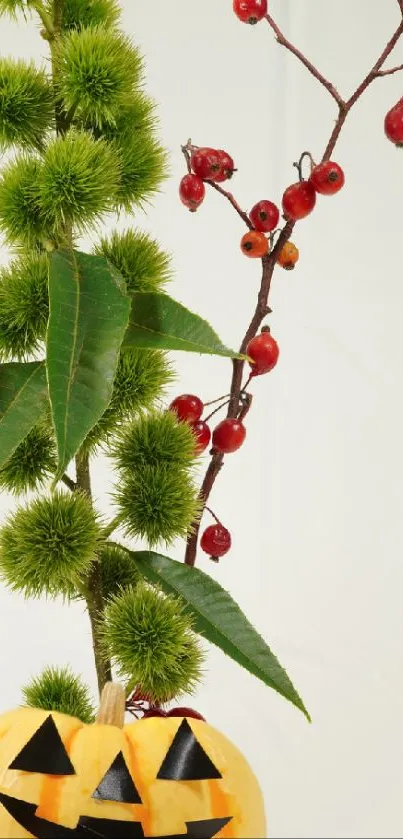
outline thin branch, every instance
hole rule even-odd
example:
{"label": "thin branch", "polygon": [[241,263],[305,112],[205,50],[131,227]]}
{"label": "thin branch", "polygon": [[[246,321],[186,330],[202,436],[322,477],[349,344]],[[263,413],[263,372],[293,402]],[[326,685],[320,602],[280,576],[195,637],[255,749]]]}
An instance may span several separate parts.
{"label": "thin branch", "polygon": [[[267,15],[267,20],[277,36],[277,40],[295,55],[308,69],[317,80],[328,90],[339,105],[339,114],[322,158],[322,160],[328,160],[333,151],[345,121],[352,107],[375,79],[383,75],[389,75],[391,71],[382,71],[383,65],[403,33],[403,18],[376,62],[346,103],[340,96],[335,89],[309,61],[283,35],[271,17]],[[273,275],[279,253],[285,243],[290,238],[296,222],[287,222],[281,231],[273,250],[262,259],[262,279],[255,310],[240,347],[240,353],[245,354],[247,344],[256,334],[264,318],[271,311],[268,302]],[[234,359],[233,370],[227,416],[231,418],[239,417],[241,409],[239,397],[242,387],[243,370],[245,362]],[[221,453],[213,453],[200,490],[200,500],[205,507],[216,479],[223,465],[224,457]],[[188,539],[184,562],[192,567],[195,563],[200,522],[196,522]],[[398,4],[403,16],[403,0],[398,0]],[[403,68],[394,68],[394,72]],[[217,184],[210,184],[217,189]]]}
{"label": "thin branch", "polygon": [[[381,54],[369,72],[354,92],[346,102],[344,107],[339,109],[339,115],[324,153],[322,160],[329,160],[333,151],[345,121],[352,107],[360,98],[374,80],[379,77],[383,65],[396,45],[403,33],[403,18],[399,25],[388,42]],[[403,0],[398,0],[401,9],[403,15]]]}
{"label": "thin branch", "polygon": [[395,74],[395,73],[400,71],[403,70],[403,64],[397,66],[390,69],[384,70],[379,70],[376,74],[377,78]]}
{"label": "thin branch", "polygon": [[61,479],[61,480],[73,493],[77,488],[77,484],[66,474],[64,474]]}
{"label": "thin branch", "polygon": [[[94,658],[97,675],[98,685],[100,695],[106,682],[111,680],[111,665],[105,653],[102,640],[102,625],[104,620],[105,606],[102,590],[102,576],[99,562],[95,559],[92,564],[85,586],[87,609],[91,627]],[[92,503],[91,481],[89,459],[87,455],[80,453],[76,457],[76,468],[77,488],[87,495],[88,499]]]}
{"label": "thin branch", "polygon": [[268,13],[265,17],[276,36],[277,41],[295,56],[330,94],[339,106],[341,109],[344,105],[344,102],[337,90],[331,82],[323,76],[323,75],[306,57],[299,49],[286,38],[272,17]]}
{"label": "thin branch", "polygon": [[31,8],[35,10],[40,18],[42,23],[44,27],[44,37],[48,40],[52,40],[55,35],[55,28],[51,17],[43,4],[42,0],[32,0],[29,4]]}
{"label": "thin branch", "polygon": [[247,227],[251,230],[253,229],[253,225],[250,220],[247,214],[243,211],[238,203],[234,197],[232,193],[224,189],[218,184],[210,180],[205,181],[214,189],[227,199],[236,211]]}

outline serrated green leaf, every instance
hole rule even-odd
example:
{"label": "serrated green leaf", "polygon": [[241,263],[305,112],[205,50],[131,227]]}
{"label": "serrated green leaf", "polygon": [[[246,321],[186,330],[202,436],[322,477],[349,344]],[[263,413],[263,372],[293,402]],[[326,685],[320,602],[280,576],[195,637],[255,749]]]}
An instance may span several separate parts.
{"label": "serrated green leaf", "polygon": [[0,366],[0,468],[4,465],[18,446],[30,432],[44,411],[47,399],[47,386],[44,362],[30,362],[28,363],[8,363]]}
{"label": "serrated green leaf", "polygon": [[245,359],[245,356],[239,354],[223,345],[219,337],[208,323],[200,317],[166,294],[153,292],[137,292],[132,295],[132,304],[128,328],[124,341],[124,346],[133,346],[143,349],[155,349],[181,351]]}
{"label": "serrated green leaf", "polygon": [[77,251],[55,251],[51,254],[50,265],[49,296],[50,312],[47,339],[47,370],[52,413],[58,448],[58,478],[77,452],[86,436],[99,420],[109,404],[121,345],[127,327],[130,310],[130,301],[120,274],[103,257],[85,254]]}
{"label": "serrated green leaf", "polygon": [[193,616],[196,631],[219,648],[245,669],[276,691],[302,711],[310,722],[310,717],[302,701],[285,671],[269,647],[252,625],[232,597],[214,580],[200,570],[150,551],[151,552],[130,552],[141,575],[152,584],[158,584],[165,593],[182,597],[186,610]]}

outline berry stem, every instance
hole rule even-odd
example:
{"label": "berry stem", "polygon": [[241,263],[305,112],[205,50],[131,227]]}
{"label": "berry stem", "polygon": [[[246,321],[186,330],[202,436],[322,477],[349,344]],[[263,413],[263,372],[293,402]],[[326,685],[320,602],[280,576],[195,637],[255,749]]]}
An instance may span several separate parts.
{"label": "berry stem", "polygon": [[230,400],[229,398],[221,404],[212,411],[203,421],[207,422],[217,413],[223,408],[227,405],[229,404]]}
{"label": "berry stem", "polygon": [[309,158],[311,165],[311,170],[315,166],[315,162],[312,155],[308,150],[302,153],[298,162],[294,162],[293,165],[297,169],[299,176],[299,180],[302,181],[304,180],[302,170],[303,163],[305,158]]}
{"label": "berry stem", "polygon": [[207,506],[206,505],[204,509],[213,517],[217,524],[221,525],[222,523],[211,509],[211,508]]}
{"label": "berry stem", "polygon": [[327,89],[330,94],[340,107],[344,106],[344,101],[332,83],[324,77],[322,73],[310,62],[308,58],[286,38],[272,17],[268,13],[265,17],[276,36],[278,43],[283,46],[295,56],[308,70],[318,81],[322,85]]}
{"label": "berry stem", "polygon": [[[240,217],[249,229],[252,230],[253,226],[247,214],[243,211],[233,195],[233,194],[223,188],[213,181],[207,179],[204,182],[214,189],[222,195],[229,201]],[[190,157],[191,151],[196,147],[192,146],[190,139],[187,144],[181,146],[181,149],[186,161],[188,172],[191,173],[191,168]]]}
{"label": "berry stem", "polygon": [[230,395],[230,393],[223,395],[213,400],[204,403],[204,407],[209,407],[210,405],[214,405],[224,400],[229,399]]}
{"label": "berry stem", "polygon": [[207,180],[206,183],[222,195],[229,201],[236,211],[247,227],[251,230],[253,229],[253,225],[250,220],[247,214],[243,211],[234,197],[232,193],[224,189],[218,184],[210,180]]}
{"label": "berry stem", "polygon": [[[316,79],[328,90],[339,106],[339,113],[321,161],[330,159],[349,112],[374,80],[379,77],[384,63],[403,34],[403,0],[397,0],[402,17],[399,25],[386,45],[378,59],[348,100],[345,102],[333,86],[296,47],[287,40],[270,15],[265,16],[277,37],[278,42],[295,55],[307,68]],[[290,238],[295,225],[294,221],[288,221],[284,226],[271,252],[262,258],[262,279],[255,310],[240,347],[240,353],[244,355],[249,341],[256,335],[263,320],[271,310],[268,303],[272,279],[278,256],[284,245]],[[228,418],[238,418],[244,406],[240,406],[244,361],[234,359],[230,395],[227,414]],[[223,465],[224,455],[213,451],[200,491],[200,500],[205,507],[217,477]],[[200,523],[195,521],[188,539],[184,562],[191,567],[195,564]]]}

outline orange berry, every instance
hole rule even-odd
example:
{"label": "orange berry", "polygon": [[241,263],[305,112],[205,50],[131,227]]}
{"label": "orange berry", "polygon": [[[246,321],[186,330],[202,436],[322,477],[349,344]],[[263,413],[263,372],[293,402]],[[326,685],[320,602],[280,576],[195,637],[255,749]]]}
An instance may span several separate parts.
{"label": "orange berry", "polygon": [[246,256],[252,258],[262,258],[268,253],[269,245],[267,237],[261,232],[254,230],[252,230],[243,235],[240,246],[242,251]]}
{"label": "orange berry", "polygon": [[297,262],[299,258],[299,250],[291,241],[287,241],[284,245],[277,258],[277,263],[282,267],[287,270],[292,270]]}

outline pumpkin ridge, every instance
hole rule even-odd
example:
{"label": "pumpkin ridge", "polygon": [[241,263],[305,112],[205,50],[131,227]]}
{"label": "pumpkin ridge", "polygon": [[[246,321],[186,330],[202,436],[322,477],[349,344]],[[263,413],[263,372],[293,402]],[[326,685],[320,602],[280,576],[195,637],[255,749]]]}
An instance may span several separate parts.
{"label": "pumpkin ridge", "polygon": [[143,805],[142,820],[142,824],[145,834],[150,836],[151,818],[151,814],[150,801],[146,789],[145,782],[144,784],[139,770],[137,757],[135,748],[135,744],[130,737],[126,729],[124,727],[123,732],[124,739],[127,746],[130,757],[130,765],[132,769],[134,767],[136,777],[135,777],[134,781],[140,796]]}
{"label": "pumpkin ridge", "polygon": [[210,797],[212,814],[215,818],[219,818],[225,815],[231,815],[234,817],[221,829],[219,836],[223,839],[231,839],[235,836],[234,831],[234,820],[235,814],[232,814],[229,807],[228,797],[218,784],[213,781],[209,780],[207,781]]}
{"label": "pumpkin ridge", "polygon": [[[39,798],[39,802],[36,815],[49,821],[58,822],[58,813],[60,801],[66,779],[64,776],[44,775],[43,778]],[[69,758],[72,745],[76,736],[83,727],[82,723],[71,730],[65,740],[62,741]]]}

